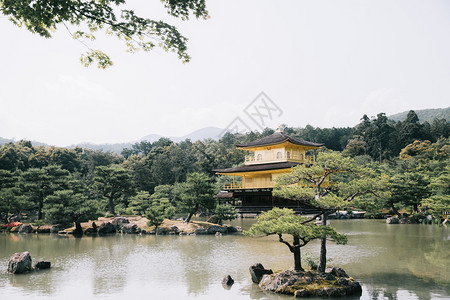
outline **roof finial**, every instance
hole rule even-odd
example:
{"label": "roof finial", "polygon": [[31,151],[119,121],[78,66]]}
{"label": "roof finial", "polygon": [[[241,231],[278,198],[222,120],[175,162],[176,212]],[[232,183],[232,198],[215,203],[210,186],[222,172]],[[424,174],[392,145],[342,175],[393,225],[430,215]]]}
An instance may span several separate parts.
{"label": "roof finial", "polygon": [[280,124],[275,132],[279,132],[282,133],[285,131],[283,130],[284,128],[283,124]]}

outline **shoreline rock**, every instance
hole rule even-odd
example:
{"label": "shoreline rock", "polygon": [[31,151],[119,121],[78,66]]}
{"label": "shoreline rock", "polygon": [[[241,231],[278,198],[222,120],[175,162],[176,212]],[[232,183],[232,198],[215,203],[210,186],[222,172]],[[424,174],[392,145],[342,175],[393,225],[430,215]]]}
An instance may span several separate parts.
{"label": "shoreline rock", "polygon": [[257,284],[259,284],[264,276],[267,275],[273,274],[273,271],[270,269],[265,269],[261,263],[257,263],[251,266],[250,265],[249,271],[253,282]]}
{"label": "shoreline rock", "polygon": [[13,254],[10,258],[8,265],[7,272],[11,274],[24,274],[28,273],[32,271],[37,271],[45,269],[49,269],[51,266],[51,262],[38,260],[32,268],[32,259],[30,253],[27,251],[24,252],[18,252]]}
{"label": "shoreline rock", "polygon": [[[148,226],[148,221],[145,217],[139,216],[129,216],[125,217],[101,217],[96,220],[92,220],[81,223],[83,235],[92,236],[102,236],[110,234],[122,233],[129,234],[149,234],[172,235],[217,235],[231,234],[242,231],[239,227],[235,227],[227,225],[219,225],[202,221],[194,221],[187,223],[181,220],[172,220],[166,219],[157,229],[153,226]],[[70,235],[74,234],[75,227],[66,228],[62,228],[56,225],[31,226],[31,224],[21,224],[7,231],[13,233],[23,232],[44,233],[57,233],[61,235]]]}
{"label": "shoreline rock", "polygon": [[399,218],[395,217],[390,217],[386,219],[386,223],[389,224],[399,224]]}
{"label": "shoreline rock", "polygon": [[32,261],[31,256],[29,252],[25,251],[26,252],[22,252],[14,253],[11,257],[8,263],[8,267],[7,269],[8,273],[15,274],[20,274],[29,273],[32,269]]}

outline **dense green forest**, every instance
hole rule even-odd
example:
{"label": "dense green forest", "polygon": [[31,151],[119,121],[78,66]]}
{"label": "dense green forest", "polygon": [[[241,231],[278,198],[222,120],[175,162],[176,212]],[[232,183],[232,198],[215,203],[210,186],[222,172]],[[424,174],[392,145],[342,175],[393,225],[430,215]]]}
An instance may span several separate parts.
{"label": "dense green forest", "polygon": [[[164,137],[152,143],[143,141],[123,150],[121,155],[78,147],[73,149],[54,147],[34,146],[28,141],[11,142],[0,147],[0,215],[2,222],[8,222],[10,217],[25,212],[34,219],[43,219],[52,223],[69,223],[108,214],[156,214],[166,212],[170,215],[185,213],[190,216],[199,211],[214,211],[216,204],[213,195],[219,191],[227,179],[214,174],[213,170],[243,164],[245,152],[235,149],[235,144],[251,141],[272,134],[275,130],[267,128],[262,132],[250,132],[245,134],[227,133],[218,141],[210,139],[194,142],[187,140],[175,143]],[[401,207],[415,213],[421,212],[425,206],[437,217],[444,211],[449,210],[449,142],[450,124],[444,119],[435,119],[430,123],[420,123],[415,111],[410,111],[404,121],[396,122],[390,120],[382,113],[371,119],[364,115],[358,125],[353,128],[316,128],[309,126],[302,128],[285,127],[284,131],[290,135],[310,141],[324,143],[327,149],[340,152],[343,156],[351,157],[355,164],[370,168],[388,179],[387,189],[390,195],[382,200],[362,202],[358,207],[374,213],[385,207],[397,213]]]}

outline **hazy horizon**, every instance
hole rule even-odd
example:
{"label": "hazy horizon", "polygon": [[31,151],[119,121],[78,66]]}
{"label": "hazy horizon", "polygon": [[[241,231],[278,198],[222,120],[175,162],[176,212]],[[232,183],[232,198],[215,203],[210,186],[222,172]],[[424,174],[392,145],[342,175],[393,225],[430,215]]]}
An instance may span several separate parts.
{"label": "hazy horizon", "polygon": [[[165,136],[183,136],[198,129],[210,126],[224,128],[234,121],[242,128],[259,129],[262,124],[275,129],[282,122],[294,127],[344,127],[357,125],[363,114],[373,116],[381,112],[390,115],[405,111],[448,107],[450,96],[450,2],[444,0],[428,1],[413,0],[349,1],[272,1],[266,0],[238,1],[206,1],[211,19],[182,21],[167,15],[161,3],[132,0],[126,6],[146,17],[164,20],[176,26],[189,40],[188,51],[193,60],[185,65],[173,54],[157,49],[148,53],[127,54],[122,44],[110,36],[99,35],[92,47],[109,53],[115,65],[105,71],[95,67],[85,68],[78,61],[85,50],[84,46],[73,40],[64,28],[60,28],[51,39],[44,39],[12,24],[7,18],[0,16],[0,36],[3,42],[0,52],[3,58],[0,81],[0,137],[33,140],[59,146],[83,143],[110,144],[137,140],[153,132]],[[250,110],[263,107],[253,100],[262,92],[270,99],[272,111],[266,106],[264,113],[272,116],[263,120]]]}

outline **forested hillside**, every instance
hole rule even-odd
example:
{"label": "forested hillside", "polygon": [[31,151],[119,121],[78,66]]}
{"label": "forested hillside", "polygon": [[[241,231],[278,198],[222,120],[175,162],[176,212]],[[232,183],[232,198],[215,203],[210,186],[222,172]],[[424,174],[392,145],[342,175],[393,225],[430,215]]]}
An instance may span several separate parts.
{"label": "forested hillside", "polygon": [[[420,122],[423,123],[425,122],[432,123],[434,119],[445,119],[450,122],[450,107],[445,108],[431,109],[415,110]],[[406,112],[403,112],[388,116],[389,119],[397,122],[399,121],[403,121],[407,118],[408,111],[404,111]]]}
{"label": "forested hillside", "polygon": [[[229,179],[215,174],[213,170],[243,164],[245,152],[235,148],[235,144],[247,142],[272,134],[274,130],[267,128],[261,133],[253,132],[242,134],[227,133],[218,141],[210,139],[194,142],[187,140],[175,143],[166,137],[152,143],[143,141],[123,150],[122,155],[79,147],[70,148],[36,146],[28,141],[8,143],[0,147],[0,217],[5,223],[11,215],[24,212],[39,219],[51,216],[61,216],[63,207],[57,203],[66,203],[64,209],[86,209],[79,217],[88,218],[108,212],[125,214],[142,213],[148,210],[156,203],[168,203],[179,213],[189,211],[188,203],[192,203],[192,192],[195,184],[205,183],[210,205],[203,208],[213,210],[215,205],[212,195],[218,192]],[[309,126],[302,128],[285,127],[285,133],[306,140],[324,143],[327,149],[341,152],[343,156],[351,157],[355,164],[373,169],[376,174],[382,174],[389,177],[391,197],[382,201],[369,201],[359,206],[368,211],[376,211],[384,207],[396,210],[402,207],[417,211],[420,205],[435,209],[437,214],[442,210],[449,209],[449,142],[450,124],[444,119],[436,119],[431,122],[420,123],[415,111],[410,111],[403,122],[390,121],[382,112],[370,120],[366,115],[355,128],[316,128]]]}
{"label": "forested hillside", "polygon": [[[343,150],[347,144],[348,140],[352,138],[353,134],[358,132],[358,126],[353,127],[329,128],[325,128],[313,127],[309,125],[303,128],[287,128],[288,132],[309,141],[325,143],[326,147],[333,150]],[[445,109],[434,109],[418,110],[416,114],[420,122],[431,130],[431,126],[443,126],[436,123],[443,122],[444,118],[448,123],[450,120],[450,107]],[[174,142],[180,142],[188,139],[194,142],[198,140],[203,140],[209,138],[216,140],[218,139],[223,130],[216,127],[206,127],[181,137],[167,137]],[[134,143],[114,143],[106,144],[81,143],[67,146],[67,148],[85,148],[93,150],[100,150],[106,152],[121,154],[123,150],[132,147]],[[393,115],[387,117],[391,125],[395,123],[403,122],[406,118],[409,112],[404,112]],[[140,139],[139,142],[148,142],[152,143],[158,141],[162,136],[155,134],[150,134]],[[9,139],[5,139],[0,137],[0,145],[15,141]],[[47,144],[33,141],[33,146],[42,146],[49,147]]]}

